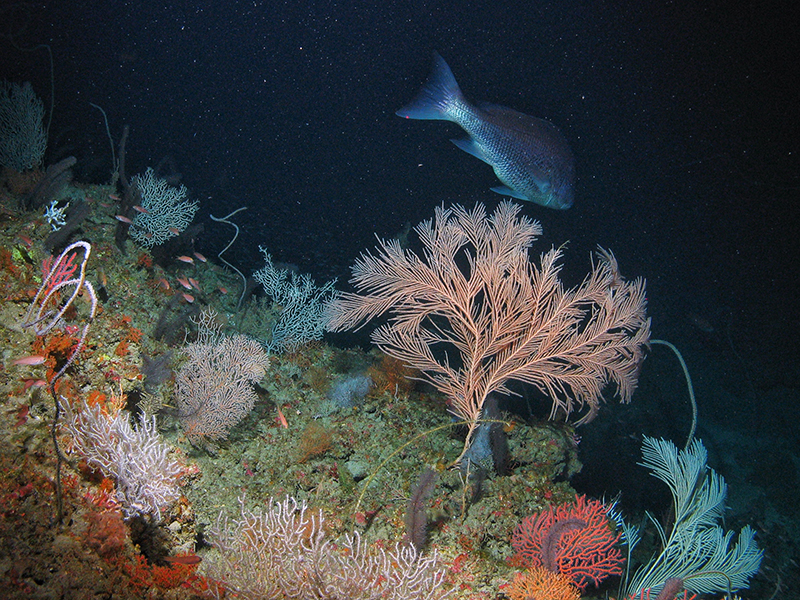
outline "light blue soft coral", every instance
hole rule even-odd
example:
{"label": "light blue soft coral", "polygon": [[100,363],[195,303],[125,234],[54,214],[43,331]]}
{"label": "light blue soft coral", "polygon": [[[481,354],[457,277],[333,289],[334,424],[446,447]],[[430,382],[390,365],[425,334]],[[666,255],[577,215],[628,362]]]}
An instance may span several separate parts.
{"label": "light blue soft coral", "polygon": [[[707,450],[699,440],[695,440],[684,450],[680,451],[669,441],[645,437],[644,441],[642,465],[652,470],[652,475],[667,483],[673,496],[674,521],[668,534],[656,520],[651,518],[661,538],[662,550],[646,564],[639,567],[625,583],[623,597],[637,596],[647,589],[651,595],[658,593],[670,578],[680,579],[685,590],[699,594],[736,591],[748,587],[750,578],[758,572],[763,554],[754,541],[755,532],[748,525],[742,529],[735,544],[731,547],[734,532],[725,530],[718,524],[723,515],[727,488],[723,478],[707,466]],[[639,530],[622,523],[624,540],[631,551],[639,539]]]}
{"label": "light blue soft coral", "polygon": [[260,248],[265,258],[265,266],[253,274],[253,279],[262,285],[266,293],[272,300],[274,304],[281,306],[280,316],[272,331],[272,338],[266,342],[268,350],[277,352],[292,351],[308,342],[321,339],[324,331],[323,310],[325,305],[337,296],[334,286],[336,280],[330,281],[319,288],[308,274],[300,274],[276,267],[273,263],[272,258],[265,248]]}

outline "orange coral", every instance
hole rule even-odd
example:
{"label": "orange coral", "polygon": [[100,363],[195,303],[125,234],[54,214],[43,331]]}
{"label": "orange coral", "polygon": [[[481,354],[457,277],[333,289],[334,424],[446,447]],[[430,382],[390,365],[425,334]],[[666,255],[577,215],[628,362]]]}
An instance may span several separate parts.
{"label": "orange coral", "polygon": [[66,333],[56,332],[47,338],[43,337],[37,337],[33,344],[33,350],[35,354],[46,356],[51,360],[45,362],[49,367],[59,365],[66,361],[72,354],[78,342],[77,338]]}
{"label": "orange coral", "polygon": [[408,393],[413,389],[414,384],[413,377],[418,376],[419,373],[405,362],[399,359],[384,354],[381,362],[368,368],[368,374],[372,379],[374,386],[374,390],[378,393],[387,393],[394,396],[397,392]]}
{"label": "orange coral", "polygon": [[136,263],[138,267],[147,268],[152,268],[153,264],[153,260],[151,255],[142,251],[137,258],[137,262]]}
{"label": "orange coral", "polygon": [[568,578],[558,573],[554,573],[539,567],[531,569],[524,573],[518,573],[506,593],[511,600],[580,600],[580,593],[578,588],[574,586]]}
{"label": "orange coral", "polygon": [[130,577],[130,582],[133,587],[146,590],[153,588],[164,590],[176,588],[180,586],[189,588],[199,592],[209,588],[203,577],[195,575],[197,564],[190,565],[177,563],[169,566],[150,565],[143,556],[137,554],[135,563],[125,565],[125,570]]}
{"label": "orange coral", "polygon": [[125,340],[130,342],[137,343],[140,341],[143,335],[142,331],[139,329],[134,327],[130,327],[128,331],[125,335]]}
{"label": "orange coral", "polygon": [[125,550],[128,531],[120,512],[116,510],[108,510],[100,512],[88,511],[86,517],[88,524],[85,543],[102,557],[107,558],[115,557]]}
{"label": "orange coral", "polygon": [[87,403],[89,406],[102,405],[106,404],[106,395],[103,393],[96,390],[93,390],[89,392],[87,399]]}
{"label": "orange coral", "polygon": [[129,350],[128,343],[138,343],[141,339],[143,335],[141,330],[132,326],[132,318],[128,315],[123,315],[113,320],[111,324],[112,328],[122,330],[119,343],[115,349],[116,356],[125,356]]}
{"label": "orange coral", "polygon": [[298,462],[303,463],[312,458],[323,454],[329,450],[333,444],[333,439],[330,430],[315,422],[311,422],[305,429],[299,441],[298,450]]}
{"label": "orange coral", "polygon": [[7,248],[3,247],[0,250],[0,270],[4,270],[10,273],[15,276],[18,276],[19,270],[14,263],[12,255],[10,251]]}
{"label": "orange coral", "polygon": [[43,176],[42,172],[39,168],[20,172],[10,167],[5,167],[2,171],[2,185],[12,194],[16,196],[22,196],[28,194],[36,185]]}
{"label": "orange coral", "polygon": [[[62,397],[69,402],[74,404],[80,397],[80,392],[72,379],[62,377],[56,381],[55,390],[59,397]],[[47,379],[51,380],[55,372],[53,369],[48,368]]]}

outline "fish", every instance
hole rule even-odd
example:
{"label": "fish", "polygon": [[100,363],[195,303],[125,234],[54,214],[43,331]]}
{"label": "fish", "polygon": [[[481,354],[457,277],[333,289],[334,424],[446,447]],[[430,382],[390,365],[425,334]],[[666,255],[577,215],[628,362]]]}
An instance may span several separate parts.
{"label": "fish", "polygon": [[194,565],[199,564],[202,560],[200,556],[194,555],[179,555],[177,556],[165,556],[164,559],[167,562],[173,564],[190,565]]}
{"label": "fish", "polygon": [[13,427],[18,427],[26,422],[28,418],[29,414],[29,405],[22,405],[18,410],[16,415],[17,417],[17,421]]}
{"label": "fish", "polygon": [[21,380],[23,383],[23,391],[26,391],[32,387],[35,388],[43,387],[47,385],[47,381],[40,379],[27,378]]}
{"label": "fish", "polygon": [[449,66],[438,53],[434,53],[432,72],[426,84],[412,102],[397,111],[398,116],[410,119],[445,120],[456,123],[468,134],[469,138],[450,140],[459,148],[492,166],[496,176],[504,185],[490,188],[494,192],[555,209],[568,209],[574,204],[575,162],[568,142],[560,130],[547,120],[536,118],[504,106],[489,104],[473,105],[464,97]]}
{"label": "fish", "polygon": [[126,224],[133,224],[133,220],[123,215],[116,215],[115,218],[119,221]]}
{"label": "fish", "polygon": [[283,412],[281,411],[280,406],[276,405],[277,413],[277,420],[279,423],[281,427],[288,429],[288,423],[286,418]]}
{"label": "fish", "polygon": [[189,264],[193,264],[194,260],[190,257],[185,255],[181,255],[176,257],[178,261],[185,262],[183,263]]}
{"label": "fish", "polygon": [[46,356],[37,355],[33,355],[17,359],[12,362],[13,365],[30,366],[35,366],[43,364],[46,360]]}

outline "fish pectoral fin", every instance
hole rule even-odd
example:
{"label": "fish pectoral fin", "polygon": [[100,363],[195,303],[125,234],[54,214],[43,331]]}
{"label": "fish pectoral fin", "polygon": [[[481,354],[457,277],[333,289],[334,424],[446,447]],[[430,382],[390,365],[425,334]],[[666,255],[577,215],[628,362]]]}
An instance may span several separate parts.
{"label": "fish pectoral fin", "polygon": [[526,201],[532,201],[527,197],[507,186],[498,186],[490,188],[492,191],[505,196],[511,196],[511,197]]}
{"label": "fish pectoral fin", "polygon": [[481,147],[470,138],[464,139],[451,139],[452,143],[462,150],[470,154],[484,162],[491,165],[492,164],[489,159],[485,155]]}

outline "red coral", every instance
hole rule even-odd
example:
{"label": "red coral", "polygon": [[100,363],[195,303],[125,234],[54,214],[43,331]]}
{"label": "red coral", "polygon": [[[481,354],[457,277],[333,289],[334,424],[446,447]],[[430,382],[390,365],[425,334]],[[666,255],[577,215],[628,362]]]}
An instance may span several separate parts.
{"label": "red coral", "polygon": [[200,595],[204,595],[211,587],[204,577],[194,574],[198,564],[184,564],[178,563],[167,566],[150,565],[142,555],[137,555],[134,562],[125,564],[124,569],[130,577],[130,584],[141,591],[148,590],[166,590],[181,587],[189,589]]}
{"label": "red coral", "polygon": [[55,287],[73,277],[79,266],[73,262],[77,255],[77,251],[68,257],[62,257],[60,261],[56,264],[54,257],[49,256],[44,259],[42,266],[42,274],[44,280],[50,275],[50,278],[44,291],[44,297]]}
{"label": "red coral", "polygon": [[517,527],[513,535],[512,544],[517,554],[515,559],[531,567],[542,567],[569,577],[582,591],[591,583],[596,586],[608,576],[621,574],[624,560],[616,545],[620,535],[613,532],[609,525],[607,514],[608,509],[601,501],[587,500],[585,496],[577,496],[575,503],[562,504],[532,516],[526,517]]}
{"label": "red coral", "polygon": [[128,531],[120,512],[115,511],[89,512],[86,517],[88,524],[86,536],[86,544],[104,558],[117,557],[125,548]]}
{"label": "red coral", "polygon": [[129,351],[129,342],[123,339],[119,342],[115,348],[114,353],[118,356],[123,357],[127,355]]}

